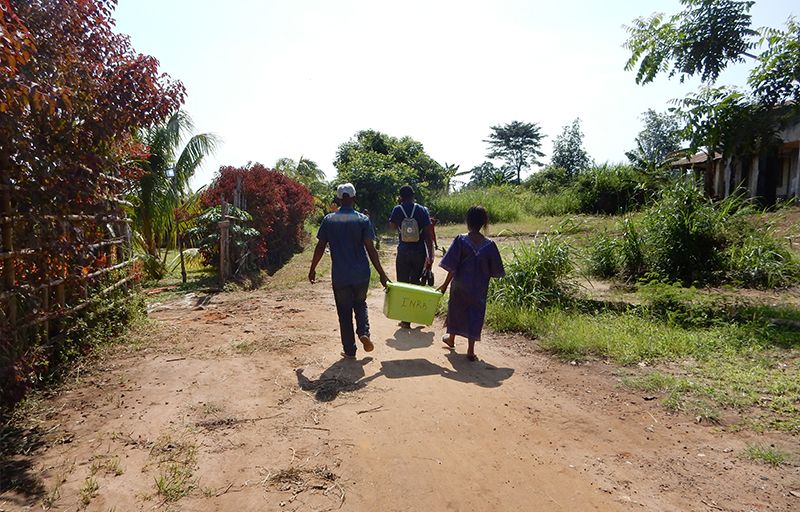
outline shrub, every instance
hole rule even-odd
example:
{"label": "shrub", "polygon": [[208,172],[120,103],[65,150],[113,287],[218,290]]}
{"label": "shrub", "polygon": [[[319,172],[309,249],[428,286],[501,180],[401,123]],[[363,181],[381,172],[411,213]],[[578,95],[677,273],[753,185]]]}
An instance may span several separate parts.
{"label": "shrub", "polygon": [[659,279],[673,281],[679,280],[686,284],[716,282],[720,281],[724,267],[723,254],[727,243],[726,236],[726,223],[731,222],[730,215],[737,212],[732,199],[723,208],[713,204],[692,179],[684,179],[676,182],[672,187],[665,189],[659,201],[647,211],[644,220],[648,248],[649,270]]}
{"label": "shrub", "polygon": [[645,243],[636,226],[630,218],[623,221],[623,229],[622,236],[619,243],[619,261],[620,273],[625,277],[629,279],[637,278],[643,274],[646,270],[645,253]]}
{"label": "shrub", "polygon": [[602,233],[593,240],[588,252],[587,270],[590,275],[602,278],[608,278],[616,276],[619,272],[619,260],[617,256],[619,249],[616,239],[610,236],[606,233]]}
{"label": "shrub", "polygon": [[[234,219],[229,228],[230,240],[230,257],[234,274],[253,271],[257,269],[256,259],[253,251],[254,241],[258,239],[260,234],[256,229],[247,226],[253,221],[252,215],[243,210],[230,206],[229,208],[228,217]],[[197,245],[202,255],[204,264],[218,268],[220,257],[219,249],[220,233],[218,224],[223,218],[221,205],[206,209],[201,215],[196,218],[196,226],[187,230],[186,235],[197,241]]]}
{"label": "shrub", "polygon": [[504,307],[541,308],[551,304],[558,303],[570,297],[572,293],[572,286],[567,280],[574,269],[571,248],[562,236],[543,236],[533,244],[520,244],[513,249],[513,258],[506,266],[506,277],[492,282],[491,300]]}
{"label": "shrub", "polygon": [[232,204],[237,178],[241,177],[244,208],[253,217],[253,226],[260,234],[253,249],[257,264],[263,268],[274,269],[279,267],[301,248],[305,237],[304,222],[314,209],[314,201],[307,188],[281,173],[257,163],[242,167],[222,166],[215,179],[203,195],[202,202],[204,208],[218,205],[221,197]]}
{"label": "shrub", "polygon": [[593,213],[616,214],[633,210],[650,201],[657,187],[653,180],[631,167],[622,165],[613,166],[603,165],[588,170],[579,174],[573,187],[578,199],[581,213]]}
{"label": "shrub", "polygon": [[685,285],[730,283],[750,287],[770,288],[790,285],[800,280],[800,262],[764,225],[754,225],[750,217],[754,210],[749,203],[738,197],[730,197],[716,203],[708,199],[692,179],[679,180],[663,192],[660,199],[645,212],[641,232],[629,218],[624,221],[622,235],[618,240],[609,240],[606,234],[597,237],[590,251],[589,269],[596,275],[607,276],[613,252],[619,266],[620,274],[629,279],[647,278],[651,280],[681,283]]}
{"label": "shrub", "polygon": [[748,235],[740,244],[732,245],[726,253],[729,278],[734,282],[747,287],[760,288],[772,288],[790,285],[796,282],[800,276],[800,266],[795,256],[767,231],[758,231]]}
{"label": "shrub", "polygon": [[572,183],[572,179],[567,173],[564,168],[550,166],[534,173],[523,182],[523,186],[537,194],[546,195],[556,194],[566,188]]}

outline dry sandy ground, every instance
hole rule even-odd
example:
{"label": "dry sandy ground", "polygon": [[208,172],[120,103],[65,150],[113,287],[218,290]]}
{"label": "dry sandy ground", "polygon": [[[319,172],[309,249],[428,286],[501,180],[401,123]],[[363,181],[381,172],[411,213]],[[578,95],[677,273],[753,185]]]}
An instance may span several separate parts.
{"label": "dry sandy ground", "polygon": [[[375,351],[352,361],[340,360],[337,324],[328,282],[280,291],[239,292],[177,300],[151,315],[155,321],[142,348],[116,350],[80,379],[44,402],[39,431],[48,433],[46,445],[6,461],[0,495],[0,511],[40,509],[109,511],[166,510],[202,511],[321,510],[374,511],[582,511],[586,510],[701,511],[800,511],[800,467],[774,468],[740,458],[747,442],[794,444],[797,438],[726,432],[720,427],[695,423],[691,417],[669,415],[655,402],[619,387],[613,367],[598,363],[570,366],[538,352],[530,340],[487,333],[477,349],[482,361],[470,364],[464,357],[465,343],[460,339],[455,354],[440,344],[441,326],[403,331],[381,314],[382,292],[371,292],[370,308]],[[170,502],[156,490],[159,482],[173,485]]]}

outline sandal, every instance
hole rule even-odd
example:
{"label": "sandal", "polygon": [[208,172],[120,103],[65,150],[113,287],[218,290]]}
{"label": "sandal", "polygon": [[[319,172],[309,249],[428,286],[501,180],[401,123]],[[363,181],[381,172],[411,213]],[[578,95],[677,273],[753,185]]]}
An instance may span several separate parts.
{"label": "sandal", "polygon": [[472,362],[476,362],[479,361],[478,356],[474,354],[467,354],[467,359]]}
{"label": "sandal", "polygon": [[450,340],[450,336],[448,335],[443,335],[441,339],[442,342],[448,347],[452,349],[456,348],[455,347],[455,341],[451,342]]}

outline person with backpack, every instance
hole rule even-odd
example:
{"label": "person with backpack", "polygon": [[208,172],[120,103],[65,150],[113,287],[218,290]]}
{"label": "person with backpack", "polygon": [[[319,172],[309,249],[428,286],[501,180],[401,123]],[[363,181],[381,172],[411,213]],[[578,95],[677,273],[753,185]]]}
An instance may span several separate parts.
{"label": "person with backpack", "polygon": [[[419,285],[423,273],[432,268],[434,255],[433,242],[433,228],[428,209],[422,205],[416,203],[414,191],[411,186],[407,185],[400,188],[400,204],[393,209],[389,221],[391,229],[399,231],[399,241],[396,262],[396,281]],[[406,322],[401,322],[401,327],[409,328],[410,324]]]}

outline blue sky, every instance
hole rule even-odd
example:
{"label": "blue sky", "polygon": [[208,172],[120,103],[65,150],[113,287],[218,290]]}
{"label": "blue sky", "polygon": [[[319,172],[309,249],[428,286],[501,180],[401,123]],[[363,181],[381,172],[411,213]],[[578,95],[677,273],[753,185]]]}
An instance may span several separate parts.
{"label": "blue sky", "polygon": [[[199,131],[217,133],[224,143],[195,176],[195,187],[209,182],[220,165],[241,165],[254,160],[270,166],[280,157],[314,159],[332,179],[336,148],[361,129],[373,128],[396,136],[409,135],[422,142],[430,155],[441,163],[457,163],[463,171],[484,162],[490,126],[517,120],[539,123],[547,136],[542,147],[549,156],[555,136],[576,117],[582,118],[586,149],[597,162],[623,160],[641,126],[639,115],[649,107],[664,111],[670,99],[683,96],[698,85],[659,78],[656,83],[637,87],[632,72],[625,72],[624,24],[655,11],[674,12],[680,8],[678,0],[565,0],[542,2],[518,0],[473,1],[425,0],[384,1],[373,0],[120,0],[115,16],[118,30],[131,36],[135,49],[159,58],[163,71],[183,81],[188,92],[186,107]],[[752,10],[755,26],[778,26],[791,14],[800,14],[795,0],[759,0]],[[747,67],[739,67],[726,72],[720,83],[743,84]]]}

